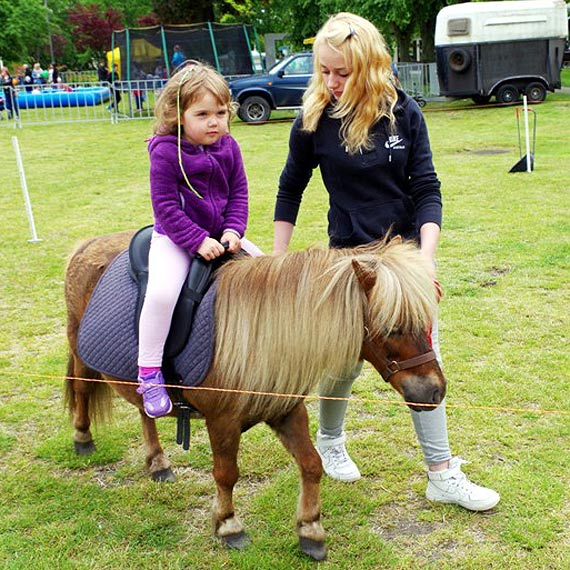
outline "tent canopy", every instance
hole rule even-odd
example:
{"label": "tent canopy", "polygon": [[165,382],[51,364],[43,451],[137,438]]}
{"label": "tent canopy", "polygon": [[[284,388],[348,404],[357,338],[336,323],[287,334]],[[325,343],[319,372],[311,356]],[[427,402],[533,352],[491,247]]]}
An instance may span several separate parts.
{"label": "tent canopy", "polygon": [[173,57],[175,51],[180,51],[185,59],[195,59],[207,62],[225,76],[245,75],[255,73],[252,55],[252,37],[255,45],[255,33],[252,27],[241,24],[222,24],[207,22],[199,24],[168,26],[157,26],[146,28],[131,28],[113,32],[113,62],[119,64],[121,80],[134,80],[169,77],[178,63]]}

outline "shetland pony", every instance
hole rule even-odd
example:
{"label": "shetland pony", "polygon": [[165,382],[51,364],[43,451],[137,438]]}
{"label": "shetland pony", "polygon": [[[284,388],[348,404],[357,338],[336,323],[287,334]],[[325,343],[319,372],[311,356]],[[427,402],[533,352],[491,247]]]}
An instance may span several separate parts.
{"label": "shetland pony", "polygon": [[[444,399],[446,383],[426,336],[436,307],[436,290],[415,244],[398,240],[360,248],[341,250],[308,249],[274,257],[245,258],[227,263],[218,271],[218,289],[215,304],[216,333],[213,363],[200,389],[183,390],[183,396],[205,419],[213,455],[213,475],[218,489],[213,507],[214,534],[228,547],[241,548],[249,542],[243,526],[235,513],[232,495],[238,476],[237,457],[241,434],[259,422],[267,422],[296,461],[302,478],[297,513],[297,532],[301,550],[318,561],[326,558],[325,535],[321,522],[320,499],[321,460],[312,443],[303,396],[316,391],[319,385],[347,375],[364,359],[370,362],[414,410],[432,409]],[[146,462],[155,481],[174,481],[171,465],[160,444],[154,419],[146,417],[135,383],[118,383],[88,368],[77,355],[78,326],[97,281],[110,262],[129,245],[131,231],[92,239],[79,247],[68,264],[65,285],[70,353],[66,386],[66,398],[75,429],[74,440],[77,454],[90,454],[95,448],[90,430],[91,416],[102,415],[109,409],[111,388],[139,409],[146,449]]]}

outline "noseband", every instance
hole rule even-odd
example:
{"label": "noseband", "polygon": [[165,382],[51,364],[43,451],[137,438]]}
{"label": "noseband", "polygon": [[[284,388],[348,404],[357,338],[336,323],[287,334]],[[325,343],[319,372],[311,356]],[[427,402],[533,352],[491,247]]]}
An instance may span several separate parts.
{"label": "noseband", "polygon": [[375,345],[371,342],[369,338],[365,338],[365,343],[378,359],[384,361],[385,367],[380,372],[383,379],[388,383],[391,377],[391,376],[401,371],[413,368],[437,359],[434,351],[430,350],[427,352],[409,359],[399,361],[395,360],[388,360],[384,355],[380,354]]}

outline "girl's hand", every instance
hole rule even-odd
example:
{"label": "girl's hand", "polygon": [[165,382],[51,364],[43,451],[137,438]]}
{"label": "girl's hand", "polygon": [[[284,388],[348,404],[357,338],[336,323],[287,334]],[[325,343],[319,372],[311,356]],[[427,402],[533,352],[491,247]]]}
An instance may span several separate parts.
{"label": "girl's hand", "polygon": [[214,239],[209,237],[207,237],[202,243],[198,249],[197,253],[207,260],[212,260],[220,256],[225,252],[224,248],[221,243]]}
{"label": "girl's hand", "polygon": [[236,253],[240,251],[241,245],[241,241],[239,237],[233,232],[225,232],[221,238],[221,243],[228,242],[228,251],[231,253]]}

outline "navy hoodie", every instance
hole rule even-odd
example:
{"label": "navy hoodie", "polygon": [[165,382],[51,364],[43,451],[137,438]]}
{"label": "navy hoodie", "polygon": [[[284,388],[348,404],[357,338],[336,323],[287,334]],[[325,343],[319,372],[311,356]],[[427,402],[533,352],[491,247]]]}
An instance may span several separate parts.
{"label": "navy hoodie", "polygon": [[383,237],[389,232],[419,241],[419,228],[428,221],[441,225],[442,209],[440,186],[433,164],[427,129],[422,113],[415,101],[403,92],[398,90],[398,102],[395,108],[396,124],[395,132],[390,132],[389,120],[383,119],[372,127],[373,148],[352,154],[348,153],[342,144],[339,132],[342,121],[330,118],[331,106],[325,109],[314,134],[302,131],[302,116],[296,119],[291,130],[287,162],[280,177],[274,219],[295,223],[303,194],[315,168],[319,166],[324,184],[329,194],[328,231],[331,247],[350,247],[367,243]]}

